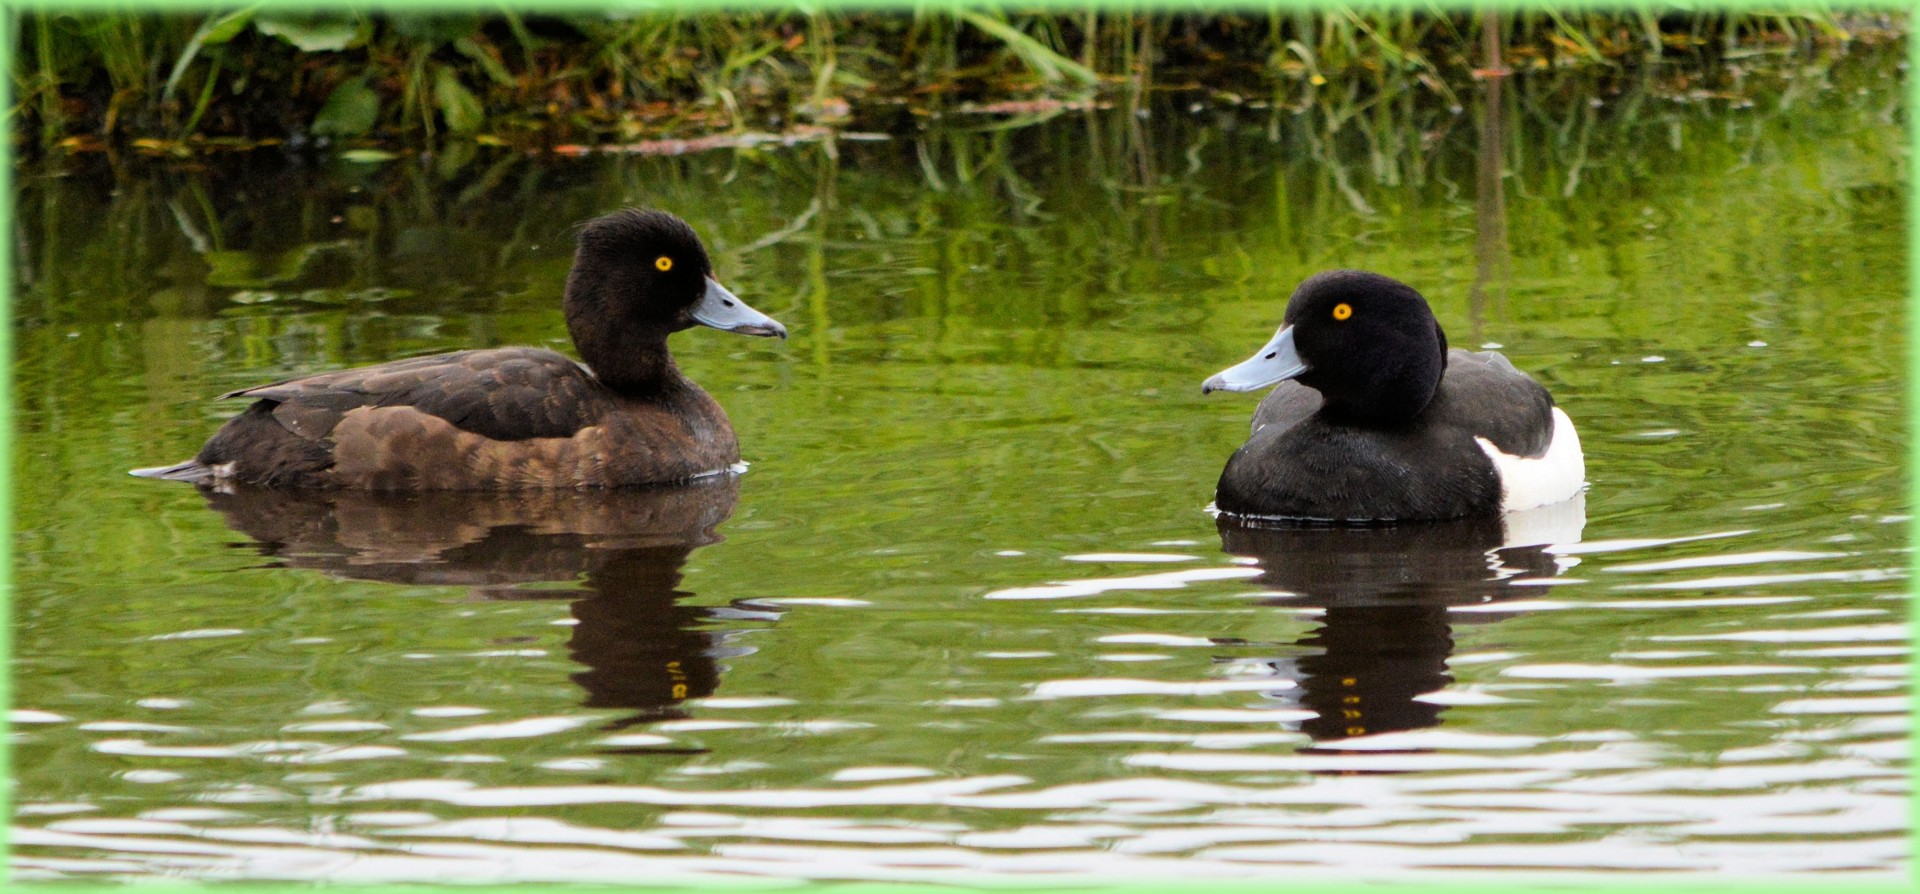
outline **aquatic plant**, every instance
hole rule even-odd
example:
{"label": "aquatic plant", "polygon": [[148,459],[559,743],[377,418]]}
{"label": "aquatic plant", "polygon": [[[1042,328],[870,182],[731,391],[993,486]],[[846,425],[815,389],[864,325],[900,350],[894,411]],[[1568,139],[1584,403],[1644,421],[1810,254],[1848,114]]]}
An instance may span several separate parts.
{"label": "aquatic plant", "polygon": [[531,14],[505,5],[482,11],[391,14],[343,9],[311,12],[255,5],[200,14],[151,12],[140,8],[18,11],[14,19],[15,140],[24,146],[84,149],[123,144],[158,152],[275,141],[345,141],[431,148],[451,137],[520,144],[635,139],[645,135],[843,123],[859,104],[930,114],[970,100],[1083,98],[1122,89],[1201,80],[1245,92],[1294,91],[1303,102],[1325,94],[1376,95],[1392,85],[1452,96],[1469,73],[1507,68],[1632,67],[1666,56],[1721,60],[1851,40],[1857,32],[1904,34],[1905,19],[1891,14],[1848,18],[1819,6],[1780,12],[1683,12],[1650,5],[1595,11],[1458,12],[1425,5],[1299,8],[1250,5],[1217,12],[1038,9],[925,3],[897,12],[807,8],[688,13],[632,10]]}

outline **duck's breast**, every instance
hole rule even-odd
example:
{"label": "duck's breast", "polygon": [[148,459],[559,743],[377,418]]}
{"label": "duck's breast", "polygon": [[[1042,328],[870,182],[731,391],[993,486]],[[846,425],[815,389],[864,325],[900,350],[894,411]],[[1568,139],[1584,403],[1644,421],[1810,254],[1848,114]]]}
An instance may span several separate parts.
{"label": "duck's breast", "polygon": [[1387,429],[1338,423],[1317,414],[1291,425],[1270,424],[1260,429],[1230,458],[1216,491],[1217,509],[1240,516],[1367,522],[1445,519],[1498,511],[1501,492],[1494,465],[1469,436],[1457,430],[1427,426],[1406,426]]}

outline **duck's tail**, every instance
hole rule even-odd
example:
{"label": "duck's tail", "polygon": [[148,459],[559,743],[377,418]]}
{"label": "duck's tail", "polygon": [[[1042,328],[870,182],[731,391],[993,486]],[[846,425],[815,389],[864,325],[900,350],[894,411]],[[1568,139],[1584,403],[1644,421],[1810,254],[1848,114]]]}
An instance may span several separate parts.
{"label": "duck's tail", "polygon": [[161,467],[142,468],[130,470],[130,474],[138,477],[191,482],[195,484],[211,483],[215,476],[212,469],[195,460],[189,460],[177,464]]}

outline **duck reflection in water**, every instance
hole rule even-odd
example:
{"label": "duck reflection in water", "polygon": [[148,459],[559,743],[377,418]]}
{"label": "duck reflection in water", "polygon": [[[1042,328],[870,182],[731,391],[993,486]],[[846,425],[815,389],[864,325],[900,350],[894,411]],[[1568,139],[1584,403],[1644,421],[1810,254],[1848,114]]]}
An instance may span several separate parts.
{"label": "duck reflection in water", "polygon": [[1278,702],[1317,713],[1298,727],[1320,745],[1308,750],[1343,750],[1333,742],[1440,725],[1443,704],[1421,699],[1453,682],[1446,665],[1453,652],[1453,625],[1493,622],[1509,614],[1453,609],[1540,594],[1539,581],[1559,575],[1568,559],[1557,559],[1547,546],[1577,542],[1584,524],[1584,496],[1566,502],[1508,516],[1380,526],[1295,525],[1255,527],[1223,515],[1217,521],[1224,551],[1256,560],[1262,573],[1252,582],[1282,593],[1265,604],[1321,610],[1321,627],[1298,642],[1306,657],[1254,659],[1261,673],[1292,679],[1298,686],[1269,694]]}
{"label": "duck reflection in water", "polygon": [[[728,474],[683,485],[622,489],[488,493],[432,492],[403,494],[337,490],[205,489],[209,504],[280,566],[321,571],[337,577],[413,585],[466,586],[479,598],[494,600],[573,599],[570,656],[586,668],[571,676],[586,692],[585,707],[625,709],[636,713],[610,724],[614,728],[686,716],[680,703],[715,693],[723,660],[753,651],[726,640],[736,635],[707,629],[714,621],[777,620],[778,612],[743,601],[726,608],[682,606],[682,569],[692,551],[723,539],[715,529],[731,515],[738,497],[738,479]],[[580,589],[533,585],[577,581]]]}

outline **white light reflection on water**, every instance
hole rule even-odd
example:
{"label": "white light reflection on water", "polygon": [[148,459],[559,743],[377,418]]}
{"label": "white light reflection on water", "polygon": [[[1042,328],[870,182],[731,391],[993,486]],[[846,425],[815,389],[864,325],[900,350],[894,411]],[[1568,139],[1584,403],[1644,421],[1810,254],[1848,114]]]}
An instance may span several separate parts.
{"label": "white light reflection on water", "polygon": [[[1901,687],[1908,630],[1901,624],[1850,624],[1863,610],[1796,611],[1796,626],[1650,635],[1645,642],[1689,643],[1690,648],[1617,650],[1611,663],[1535,661],[1531,648],[1468,651],[1441,660],[1475,680],[1406,695],[1463,721],[1342,737],[1311,731],[1312,650],[1251,677],[1220,663],[1213,679],[1067,677],[1036,681],[1019,701],[947,699],[997,711],[1009,704],[1080,704],[1078,731],[1036,735],[1032,749],[1133,746],[1121,760],[1127,778],[1046,785],[1020,773],[950,777],[933,768],[847,764],[823,787],[689,789],[609,783],[490,786],[454,779],[418,779],[345,787],[314,802],[338,805],[322,832],[258,826],[237,810],[154,811],[137,820],[87,819],[91,804],[26,805],[50,822],[15,829],[17,877],[190,877],[354,881],[614,881],[634,878],[756,886],[786,879],[947,882],[996,879],[1264,878],[1277,871],[1390,881],[1446,869],[1511,872],[1524,879],[1569,868],[1748,875],[1813,871],[1890,872],[1905,862],[1907,696],[1860,696],[1848,682]],[[1603,728],[1541,736],[1474,727],[1532,703],[1527,685],[1654,688],[1679,707],[1698,689],[1767,678],[1816,682],[1779,687],[1765,714],[1843,718],[1837,725],[1785,730],[1769,743],[1700,754],[1699,746]],[[329,746],[307,742],[163,746],[110,737],[94,743],[103,753],[181,759],[323,760]],[[782,721],[687,719],[594,740],[601,747],[671,747],[679,736],[863,727],[833,718]],[[1555,605],[1556,615],[1787,607],[1812,597],[1707,597],[1625,602],[1590,593]],[[565,737],[582,725],[579,718],[531,717],[398,737],[422,742]],[[1132,629],[1091,635],[1102,646],[1236,652],[1249,644],[1135,620]],[[1162,589],[1159,578],[1118,577],[1064,582],[1084,598],[1131,600]],[[794,707],[794,699],[746,694],[705,699],[711,708],[751,715]],[[631,828],[538,813],[592,808],[647,811],[650,818]],[[1525,617],[1540,606],[1500,601],[1450,606],[1441,617]],[[914,815],[958,809],[1023,820],[995,832]],[[1274,568],[1222,563],[1215,596],[1240,601],[1246,582]],[[1715,564],[1712,557],[1609,565],[1606,573],[1635,574]],[[343,720],[289,725],[289,732],[389,732],[375,722]],[[82,726],[96,732],[194,733],[178,725],[93,721]],[[27,725],[68,722],[64,716],[22,707],[15,716]],[[1323,627],[1344,610],[1338,604],[1291,616]],[[416,709],[415,714],[459,716],[474,710]],[[1698,537],[1617,550],[1635,554]],[[878,820],[875,808],[906,815]]]}

